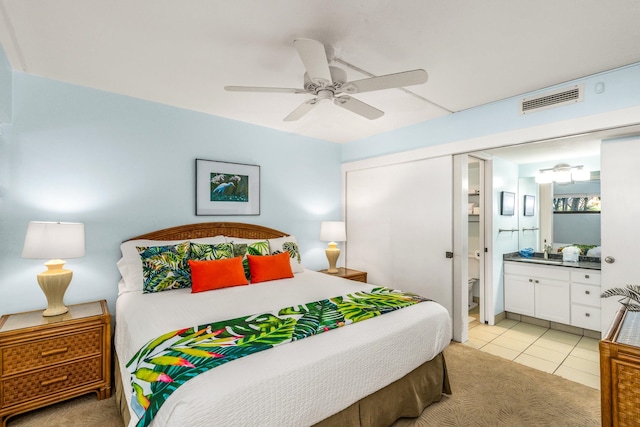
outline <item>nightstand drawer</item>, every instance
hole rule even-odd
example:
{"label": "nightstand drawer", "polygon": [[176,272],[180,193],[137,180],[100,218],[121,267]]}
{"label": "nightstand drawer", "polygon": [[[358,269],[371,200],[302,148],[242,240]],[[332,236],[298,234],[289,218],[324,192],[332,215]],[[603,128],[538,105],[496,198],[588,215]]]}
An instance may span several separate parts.
{"label": "nightstand drawer", "polygon": [[363,274],[358,274],[350,275],[348,278],[349,280],[362,282],[365,283],[367,282],[367,273],[361,273]]}
{"label": "nightstand drawer", "polygon": [[2,380],[2,400],[1,404],[3,408],[57,393],[70,389],[87,385],[103,380],[102,367],[102,356],[96,357],[58,366],[33,373],[24,374]]}
{"label": "nightstand drawer", "polygon": [[32,370],[80,357],[99,354],[102,352],[102,328],[98,327],[77,333],[33,341],[4,348],[1,353],[2,359],[2,376],[9,375]]}

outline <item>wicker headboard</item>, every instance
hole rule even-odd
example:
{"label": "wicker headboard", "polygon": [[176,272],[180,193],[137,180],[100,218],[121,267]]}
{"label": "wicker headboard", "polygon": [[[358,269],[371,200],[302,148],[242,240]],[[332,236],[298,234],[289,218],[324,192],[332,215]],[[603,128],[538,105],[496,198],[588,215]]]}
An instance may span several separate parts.
{"label": "wicker headboard", "polygon": [[146,239],[149,240],[184,240],[222,235],[231,237],[255,239],[264,239],[288,236],[288,234],[277,230],[258,225],[242,223],[228,222],[209,222],[207,223],[200,223],[178,226],[155,231],[134,237],[128,240]]}

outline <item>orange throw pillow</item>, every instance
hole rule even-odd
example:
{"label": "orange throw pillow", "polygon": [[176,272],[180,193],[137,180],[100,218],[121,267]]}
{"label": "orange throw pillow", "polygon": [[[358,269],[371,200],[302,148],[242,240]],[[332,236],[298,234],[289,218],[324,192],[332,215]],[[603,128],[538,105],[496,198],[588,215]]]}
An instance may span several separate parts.
{"label": "orange throw pillow", "polygon": [[188,261],[191,270],[192,284],[192,293],[200,292],[228,287],[244,285],[249,285],[245,276],[241,257],[225,259],[201,261],[193,260]]}
{"label": "orange throw pillow", "polygon": [[282,254],[258,256],[247,255],[251,279],[251,283],[256,283],[273,280],[294,277],[291,266],[290,259],[289,261],[290,256],[288,252],[283,252]]}

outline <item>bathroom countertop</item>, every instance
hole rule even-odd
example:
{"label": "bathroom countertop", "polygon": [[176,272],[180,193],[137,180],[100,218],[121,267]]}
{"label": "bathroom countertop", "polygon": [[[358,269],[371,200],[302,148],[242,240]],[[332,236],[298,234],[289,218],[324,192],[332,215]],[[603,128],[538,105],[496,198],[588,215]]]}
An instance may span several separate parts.
{"label": "bathroom countertop", "polygon": [[548,257],[550,258],[545,260],[542,253],[535,253],[534,256],[529,258],[523,257],[517,253],[503,254],[503,261],[510,261],[526,263],[530,263],[544,265],[557,266],[575,268],[586,269],[601,270],[600,258],[586,257],[581,256],[579,262],[564,262],[561,255],[557,255],[553,254]]}

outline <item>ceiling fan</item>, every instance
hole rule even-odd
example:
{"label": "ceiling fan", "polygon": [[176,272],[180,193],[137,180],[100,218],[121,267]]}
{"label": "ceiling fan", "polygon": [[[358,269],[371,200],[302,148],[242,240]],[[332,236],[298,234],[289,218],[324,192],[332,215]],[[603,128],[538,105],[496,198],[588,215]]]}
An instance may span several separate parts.
{"label": "ceiling fan", "polygon": [[316,40],[299,38],[294,40],[294,45],[306,69],[303,89],[291,88],[234,86],[225,86],[226,91],[287,93],[315,95],[315,98],[306,101],[290,113],[284,120],[291,121],[299,119],[324,100],[333,100],[333,103],[354,113],[371,120],[381,117],[385,113],[370,105],[356,99],[348,95],[379,90],[415,85],[425,83],[428,77],[427,72],[421,69],[373,77],[355,81],[346,82],[346,72],[339,68],[329,65],[324,45]]}

